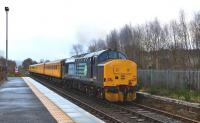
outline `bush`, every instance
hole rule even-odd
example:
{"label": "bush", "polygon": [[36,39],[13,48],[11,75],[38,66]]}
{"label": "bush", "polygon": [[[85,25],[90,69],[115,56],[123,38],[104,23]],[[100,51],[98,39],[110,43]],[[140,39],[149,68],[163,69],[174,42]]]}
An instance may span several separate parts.
{"label": "bush", "polygon": [[200,102],[200,94],[199,92],[186,89],[168,89],[163,87],[153,86],[151,87],[149,87],[145,90],[149,93],[155,95],[165,96],[177,99],[188,101],[196,102]]}

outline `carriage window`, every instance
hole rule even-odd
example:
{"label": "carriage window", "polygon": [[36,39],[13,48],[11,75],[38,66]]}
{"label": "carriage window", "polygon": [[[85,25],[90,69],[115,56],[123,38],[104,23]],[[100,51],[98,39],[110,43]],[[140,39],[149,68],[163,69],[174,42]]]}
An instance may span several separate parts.
{"label": "carriage window", "polygon": [[105,61],[109,58],[108,57],[107,53],[102,53],[104,54],[100,55],[98,59],[100,63],[101,62]]}

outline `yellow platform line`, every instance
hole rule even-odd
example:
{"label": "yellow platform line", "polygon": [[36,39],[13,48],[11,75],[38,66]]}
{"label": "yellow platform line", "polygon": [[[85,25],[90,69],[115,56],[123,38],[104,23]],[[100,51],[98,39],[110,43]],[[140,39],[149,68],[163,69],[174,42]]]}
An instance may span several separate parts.
{"label": "yellow platform line", "polygon": [[22,78],[27,82],[27,84],[31,89],[34,93],[39,99],[47,109],[54,118],[58,123],[74,123],[74,121],[66,114],[57,106],[42,93],[27,79],[26,78]]}

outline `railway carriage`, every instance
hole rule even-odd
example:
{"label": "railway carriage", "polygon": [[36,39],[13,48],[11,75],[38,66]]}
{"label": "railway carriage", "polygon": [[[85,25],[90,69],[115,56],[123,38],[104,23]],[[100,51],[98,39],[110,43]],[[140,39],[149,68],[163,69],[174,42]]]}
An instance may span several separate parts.
{"label": "railway carriage", "polygon": [[46,64],[42,63],[41,64],[37,64],[31,65],[29,67],[29,72],[34,73],[40,74],[44,74],[44,65]]}
{"label": "railway carriage", "polygon": [[[135,99],[136,97],[137,74],[137,66],[135,62],[128,60],[126,56],[122,52],[111,50],[103,50],[101,51],[85,54],[74,56],[68,59],[64,59],[62,60],[45,63],[43,68],[43,73],[38,71],[38,74],[42,74],[48,77],[53,77],[62,79],[62,84],[66,87],[70,87],[78,89],[87,93],[93,95],[104,98],[111,102],[120,102],[131,101]],[[31,69],[38,65],[31,65],[30,68],[30,73],[37,73],[37,71]]]}
{"label": "railway carriage", "polygon": [[58,78],[62,78],[63,74],[64,66],[63,67],[64,63],[65,60],[61,59],[63,60],[52,61],[54,62],[49,62],[45,63],[44,71],[44,75],[45,75]]}

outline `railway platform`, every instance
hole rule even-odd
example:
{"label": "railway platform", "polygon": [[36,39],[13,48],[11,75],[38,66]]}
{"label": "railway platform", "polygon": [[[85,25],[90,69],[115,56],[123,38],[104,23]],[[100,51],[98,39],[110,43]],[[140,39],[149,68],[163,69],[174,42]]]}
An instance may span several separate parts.
{"label": "railway platform", "polygon": [[10,77],[7,82],[3,83],[0,87],[0,122],[13,123],[13,122],[18,123],[22,123],[33,122],[42,123],[46,122],[51,123],[59,122],[66,123],[102,123],[103,121],[97,118],[93,115],[72,103],[71,102],[55,93],[36,81],[28,77],[18,78],[20,77]]}
{"label": "railway platform", "polygon": [[55,123],[56,121],[51,115],[48,111],[34,94],[24,81],[20,78],[8,78],[8,81],[4,82],[0,87],[0,122],[3,123],[20,123],[35,122],[42,123],[46,122],[51,123]]}

